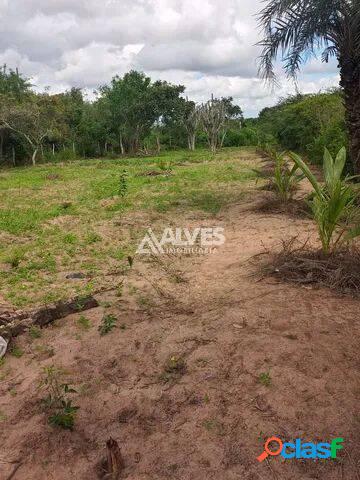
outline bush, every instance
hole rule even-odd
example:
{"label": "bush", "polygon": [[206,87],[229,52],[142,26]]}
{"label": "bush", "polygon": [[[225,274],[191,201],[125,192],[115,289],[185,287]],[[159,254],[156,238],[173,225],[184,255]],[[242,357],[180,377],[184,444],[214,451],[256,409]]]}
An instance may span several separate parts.
{"label": "bush", "polygon": [[325,145],[332,155],[336,155],[342,146],[347,146],[347,138],[345,124],[345,113],[341,91],[332,91],[313,95],[300,95],[289,97],[281,101],[277,106],[265,109],[260,113],[259,118],[256,122],[256,127],[259,131],[260,144],[273,142],[263,140],[267,136],[275,138],[275,143],[279,144],[285,149],[299,152],[308,156],[309,160],[313,163],[321,164]]}
{"label": "bush", "polygon": [[259,140],[257,131],[254,128],[244,127],[238,130],[231,129],[227,131],[224,142],[224,147],[228,147],[254,146],[257,145]]}
{"label": "bush", "polygon": [[65,162],[78,159],[78,155],[74,152],[72,148],[67,148],[65,149],[60,149],[59,151],[55,151],[55,154],[52,153],[52,151],[46,151],[44,154],[44,161],[47,162],[56,162],[54,163],[61,162]]}

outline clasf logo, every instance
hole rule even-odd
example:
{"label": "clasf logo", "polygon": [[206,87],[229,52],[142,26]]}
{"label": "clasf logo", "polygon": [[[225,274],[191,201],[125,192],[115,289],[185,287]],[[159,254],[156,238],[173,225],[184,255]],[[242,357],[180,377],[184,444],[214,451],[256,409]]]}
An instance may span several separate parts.
{"label": "clasf logo", "polygon": [[[327,459],[331,458],[333,459],[337,458],[337,451],[343,449],[343,438],[335,438],[329,443],[324,442],[320,443],[304,442],[300,439],[296,439],[295,442],[284,442],[279,438],[274,436],[267,439],[264,446],[264,452],[256,459],[260,462],[264,461],[269,456],[276,456],[280,455],[286,459]],[[275,450],[274,444],[277,444],[277,449]]]}

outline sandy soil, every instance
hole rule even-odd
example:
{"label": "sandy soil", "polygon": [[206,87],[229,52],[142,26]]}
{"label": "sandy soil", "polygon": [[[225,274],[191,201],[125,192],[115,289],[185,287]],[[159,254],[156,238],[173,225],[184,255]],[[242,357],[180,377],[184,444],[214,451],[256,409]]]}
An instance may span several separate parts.
{"label": "sandy soil", "polygon": [[[105,454],[105,442],[111,436],[119,442],[126,466],[121,477],[131,480],[179,479],[184,480],[295,480],[355,480],[360,478],[359,461],[359,300],[323,289],[307,288],[278,283],[275,278],[261,278],[258,267],[266,252],[279,248],[281,240],[300,233],[303,238],[315,234],[311,221],[280,215],[255,213],[249,204],[235,205],[214,219],[205,219],[203,224],[225,227],[226,243],[216,254],[200,257],[162,258],[158,260],[139,258],[125,280],[121,298],[114,292],[101,296],[102,306],[86,313],[93,327],[83,333],[76,322],[78,315],[71,316],[44,330],[42,338],[34,340],[24,334],[18,343],[25,353],[21,358],[8,357],[6,362],[7,376],[0,383],[0,409],[7,417],[0,424],[0,479],[5,480],[21,462],[13,478],[17,480],[89,480],[98,478],[99,463]],[[39,403],[44,394],[38,387],[41,369],[50,363],[64,367],[77,391],[73,402],[80,406],[74,432],[53,429]],[[344,449],[336,461],[290,460],[274,457],[260,464],[256,460],[267,438],[274,435],[289,440],[299,438],[310,441],[327,441],[337,437],[344,437]],[[118,328],[101,338],[97,329],[105,311],[118,317]],[[185,360],[186,369],[175,378],[167,378],[164,365],[173,356]],[[199,220],[190,215],[177,221],[182,226],[198,226]],[[267,387],[259,381],[261,373],[269,373],[270,383]]]}

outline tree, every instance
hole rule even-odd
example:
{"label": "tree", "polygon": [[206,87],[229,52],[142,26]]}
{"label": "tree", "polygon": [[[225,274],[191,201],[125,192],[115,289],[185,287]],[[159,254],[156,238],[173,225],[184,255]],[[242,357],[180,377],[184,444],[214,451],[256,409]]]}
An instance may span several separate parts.
{"label": "tree", "polygon": [[26,141],[27,145],[31,148],[32,154],[31,158],[33,165],[35,165],[39,150],[43,151],[43,146],[45,138],[50,136],[56,130],[58,118],[54,106],[53,98],[46,94],[40,95],[33,95],[30,101],[18,104],[9,104],[7,109],[1,112],[0,124],[17,134]]}
{"label": "tree", "polygon": [[181,121],[185,127],[187,135],[188,142],[188,146],[189,150],[193,151],[195,150],[196,134],[198,130],[201,119],[201,108],[197,106],[194,102],[187,100],[183,102],[182,109]]}
{"label": "tree", "polygon": [[100,90],[101,97],[107,104],[110,114],[110,120],[112,124],[112,128],[118,133],[119,145],[122,153],[129,151],[133,153],[137,151],[141,143],[150,132],[151,128],[156,125],[162,125],[169,121],[178,107],[180,95],[184,90],[184,87],[180,85],[172,85],[166,82],[158,81],[152,83],[150,78],[141,72],[131,71],[120,78],[118,75],[113,78],[110,85],[101,87]]}
{"label": "tree", "polygon": [[220,135],[222,138],[221,132],[224,132],[225,125],[226,119],[226,107],[225,103],[221,100],[213,98],[201,106],[201,122],[205,132],[207,136],[209,146],[212,152],[215,153],[217,148],[221,146],[221,140]]}
{"label": "tree", "polygon": [[274,62],[280,50],[283,57],[285,71],[289,77],[295,77],[302,64],[311,56],[315,56],[319,48],[323,48],[322,57],[323,61],[327,62],[331,56],[336,57],[340,68],[340,84],[343,89],[351,160],[353,169],[356,174],[360,174],[360,23],[360,7],[359,0],[271,0],[259,15],[259,23],[264,29],[264,37],[260,44],[263,48],[260,60],[260,71],[265,78],[276,80],[274,69]]}
{"label": "tree", "polygon": [[[31,85],[28,79],[24,78],[17,70],[7,69],[5,63],[0,70],[0,108],[2,115],[8,107],[9,102],[14,103],[18,103],[24,100],[29,94]],[[4,154],[4,148],[5,140],[9,132],[8,128],[3,123],[0,127],[0,161],[2,161]]]}
{"label": "tree", "polygon": [[67,126],[68,130],[68,137],[71,141],[71,145],[74,155],[76,154],[76,144],[79,131],[80,122],[81,122],[84,105],[84,101],[81,89],[73,87],[70,91],[57,95],[62,105],[62,114],[64,122]]}
{"label": "tree", "polygon": [[30,93],[30,89],[31,85],[28,79],[23,77],[18,71],[17,68],[15,71],[11,69],[8,70],[5,63],[0,70],[0,94],[9,96],[17,101],[21,101],[26,95]]}
{"label": "tree", "polygon": [[241,127],[244,119],[242,110],[240,106],[233,104],[233,97],[229,96],[230,97],[224,97],[220,100],[224,104],[225,112],[225,121],[222,130],[220,134],[221,137],[220,142],[220,146],[222,147],[224,143],[225,138],[228,131],[232,126],[239,130]]}
{"label": "tree", "polygon": [[184,100],[179,96],[184,92],[185,87],[181,85],[173,85],[165,81],[156,81],[151,86],[149,90],[149,96],[148,100],[151,104],[150,110],[154,116],[154,120],[152,128],[153,133],[155,134],[158,153],[161,149],[160,137],[177,119],[181,110]]}

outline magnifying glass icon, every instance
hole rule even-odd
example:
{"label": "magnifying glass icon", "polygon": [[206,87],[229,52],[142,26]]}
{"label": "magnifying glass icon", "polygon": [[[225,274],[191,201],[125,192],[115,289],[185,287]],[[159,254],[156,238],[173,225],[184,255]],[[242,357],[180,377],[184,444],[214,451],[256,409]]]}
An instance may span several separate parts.
{"label": "magnifying glass icon", "polygon": [[[264,448],[264,452],[256,459],[260,462],[264,461],[269,455],[272,456],[278,456],[281,452],[283,448],[283,442],[277,437],[269,437],[265,443]],[[277,442],[279,446],[278,450],[274,451],[270,450],[269,448],[269,444],[273,442]]]}

